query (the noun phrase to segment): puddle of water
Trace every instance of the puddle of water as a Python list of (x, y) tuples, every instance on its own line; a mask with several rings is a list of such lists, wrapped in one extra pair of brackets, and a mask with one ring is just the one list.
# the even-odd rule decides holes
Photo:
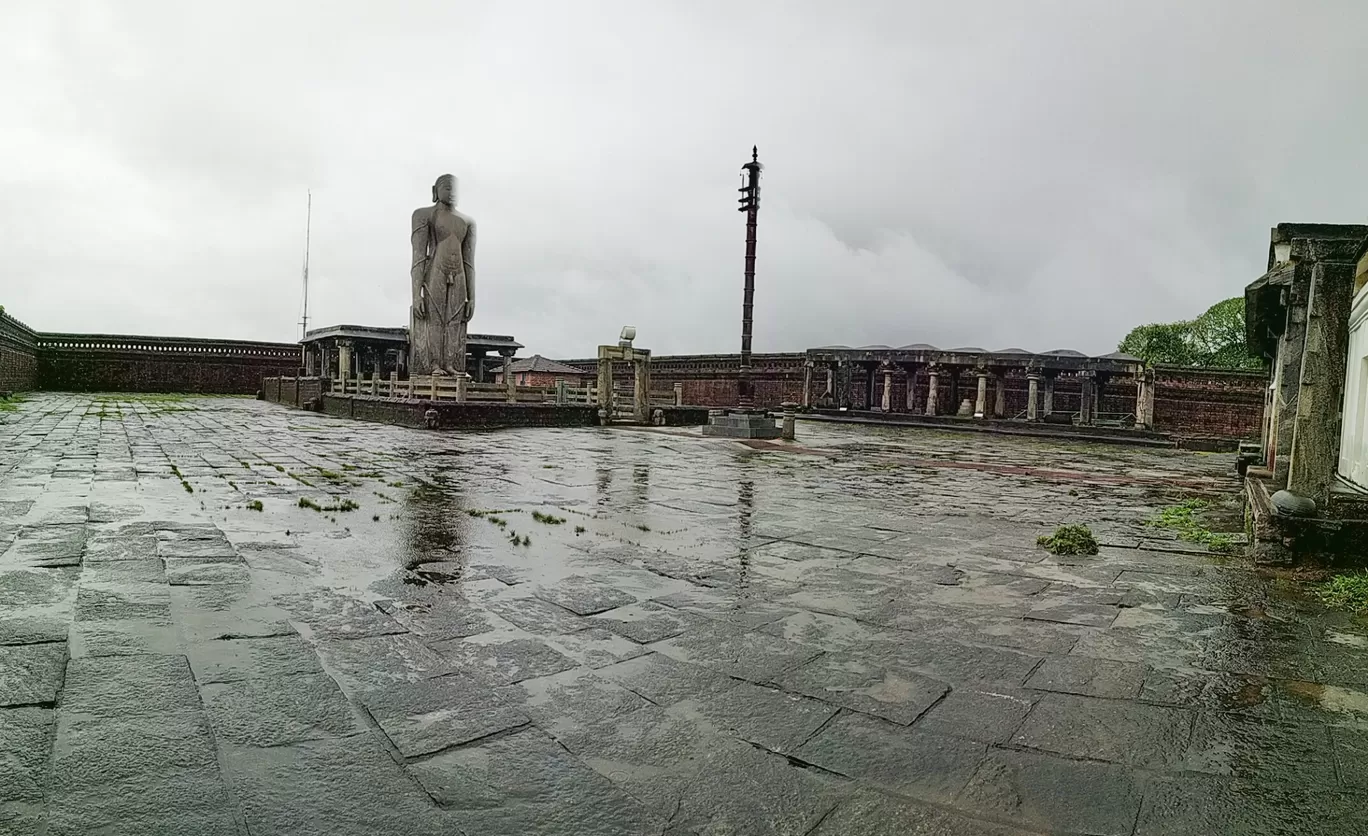
[(1268, 680), (1263, 677), (1245, 677), (1245, 683), (1239, 688), (1221, 700), (1227, 708), (1246, 708), (1261, 705), (1267, 700)]
[(1325, 636), (1326, 640), (1335, 643), (1348, 646), (1360, 648), (1368, 648), (1368, 637), (1360, 635), (1344, 633), (1332, 630), (1328, 630)]
[(1332, 712), (1368, 715), (1368, 693), (1331, 685), (1293, 680), (1282, 683), (1282, 689), (1298, 700)]

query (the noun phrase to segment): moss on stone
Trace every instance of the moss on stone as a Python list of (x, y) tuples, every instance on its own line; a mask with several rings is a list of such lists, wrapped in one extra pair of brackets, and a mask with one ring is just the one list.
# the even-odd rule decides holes
[(1042, 535), (1037, 538), (1037, 545), (1056, 555), (1097, 555), (1099, 550), (1097, 542), (1088, 526), (1081, 524), (1067, 524), (1057, 527), (1053, 535)]

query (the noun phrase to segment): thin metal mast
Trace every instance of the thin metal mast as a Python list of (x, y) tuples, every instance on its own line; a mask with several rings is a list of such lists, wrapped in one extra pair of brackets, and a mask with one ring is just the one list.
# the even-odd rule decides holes
[(301, 338), (307, 334), (309, 287), (309, 260), (311, 225), (311, 190), (308, 190), (308, 198), (306, 220), (306, 244), (303, 265), (303, 305), (301, 321)]

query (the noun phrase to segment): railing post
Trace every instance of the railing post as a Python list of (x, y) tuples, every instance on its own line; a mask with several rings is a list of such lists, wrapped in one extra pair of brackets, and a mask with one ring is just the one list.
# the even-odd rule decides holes
[(673, 384), (674, 400), (674, 405), (677, 407), (683, 407), (683, 386), (682, 382), (677, 382)]
[(468, 375), (462, 374), (458, 374), (454, 376), (455, 391), (454, 395), (457, 402), (465, 402), (467, 399), (467, 383), (469, 379)]
[(555, 403), (558, 405), (565, 405), (567, 401), (566, 382), (564, 378), (556, 378), (555, 383)]
[(793, 402), (783, 402), (782, 407), (783, 411), (782, 415), (781, 436), (783, 440), (793, 441), (795, 438), (795, 426), (796, 422), (795, 415), (797, 404)]
[(515, 403), (517, 399), (516, 392), (516, 382), (511, 370), (512, 360), (509, 356), (504, 356), (503, 372), (504, 382), (506, 390), (506, 399), (508, 403)]
[(398, 374), (397, 370), (391, 370), (389, 377), (389, 385), (386, 393), (389, 398), (397, 398), (399, 393), (398, 378)]
[(438, 400), (438, 388), (439, 376), (434, 374), (429, 376), (430, 394), (430, 399), (434, 401)]

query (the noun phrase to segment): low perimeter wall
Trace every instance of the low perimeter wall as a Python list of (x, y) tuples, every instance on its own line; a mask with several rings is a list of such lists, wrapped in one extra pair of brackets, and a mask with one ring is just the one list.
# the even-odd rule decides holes
[(251, 394), (258, 391), (265, 376), (293, 374), (298, 368), (300, 347), (287, 343), (112, 335), (45, 334), (37, 334), (37, 388), (48, 391), (175, 392), (214, 394)]
[(522, 427), (573, 427), (598, 425), (597, 408), (593, 406), (488, 402), (462, 403), (447, 401), (399, 400), (363, 395), (341, 395), (326, 393), (322, 397), (322, 411), (333, 416), (418, 428), (427, 427), (426, 413), (430, 408), (437, 411), (437, 429), (492, 429)]
[(38, 344), (35, 332), (0, 309), (0, 392), (33, 390), (36, 384)]

